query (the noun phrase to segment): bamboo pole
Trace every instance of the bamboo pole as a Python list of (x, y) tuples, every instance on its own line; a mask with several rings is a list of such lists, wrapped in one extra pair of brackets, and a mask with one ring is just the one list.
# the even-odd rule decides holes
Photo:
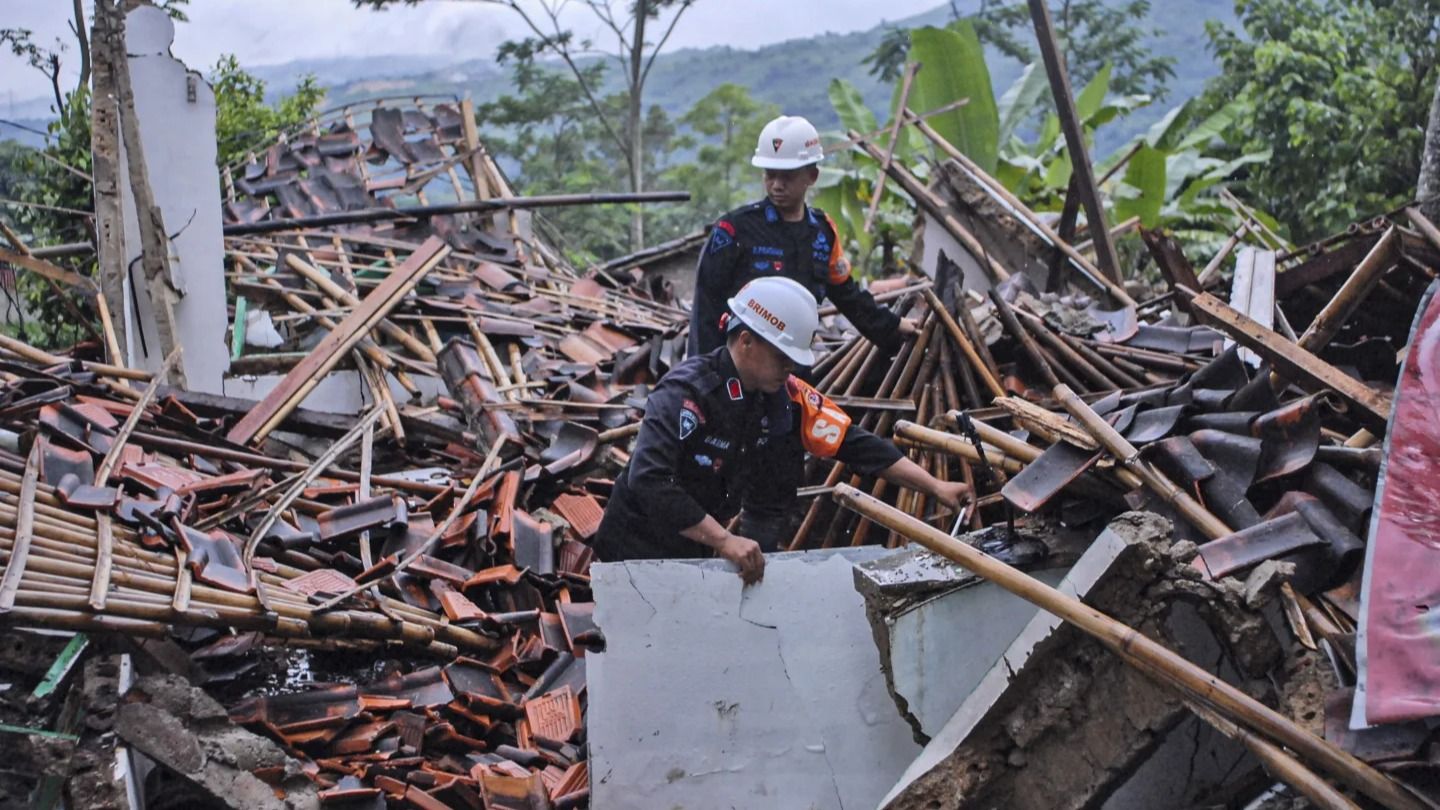
[[(981, 463), (981, 456), (970, 442), (959, 436), (949, 434), (919, 425), (907, 420), (900, 420), (895, 424), (894, 435), (910, 442), (954, 455), (975, 463)], [(998, 449), (985, 447), (985, 458), (992, 467), (1009, 474), (1017, 474), (1024, 470), (1024, 463)]]
[(1004, 327), (1018, 342), (1037, 370), (1051, 387), (1062, 383), (1043, 355), (1034, 340), (1020, 324), (1011, 308), (997, 289), (992, 288), (989, 292), (989, 296)]
[[(73, 359), (43, 351), (11, 337), (0, 334), (0, 347), (26, 360), (44, 366), (69, 365)], [(122, 380), (149, 381), (152, 375), (146, 371), (108, 364), (88, 361), (80, 361), (82, 368), (100, 375)]]
[[(898, 144), (901, 127), (906, 123), (908, 110), (907, 105), (913, 82), (916, 74), (922, 66), (920, 62), (911, 62), (907, 66), (903, 76), (899, 98), (896, 107), (897, 113), (891, 127), (887, 145), (881, 165), (881, 170), (869, 203), (862, 230), (866, 234), (871, 232), (888, 177), (887, 173), (892, 163)], [(927, 126), (922, 122), (917, 122), (917, 126)]]
[(1399, 241), (1399, 230), (1392, 225), (1375, 244), (1326, 305), (1313, 319), (1296, 343), (1302, 348), (1313, 353), (1327, 346), (1348, 319), (1363, 301), (1395, 259)]
[[(164, 362), (162, 367), (142, 393), (140, 399), (131, 406), (131, 412), (117, 433), (95, 473), (94, 482), (96, 486), (106, 486), (125, 446), (157, 392), (161, 381), (168, 378), (170, 372), (183, 354), (183, 346), (176, 345)], [(96, 564), (89, 597), (90, 608), (99, 611), (105, 608), (113, 554), (113, 519), (109, 510), (101, 510), (96, 514), (97, 537), (98, 541)]]
[[(961, 294), (961, 299), (956, 308), (956, 313), (963, 331), (970, 339), (990, 373), (998, 379), (1001, 375), (999, 371), (998, 365), (990, 351), (984, 335), (971, 310), (971, 293)], [(983, 303), (984, 298), (977, 295), (975, 299)]]
[(1022, 317), (1023, 324), (1037, 337), (1051, 348), (1059, 357), (1063, 358), (1074, 368), (1096, 385), (1096, 391), (1114, 391), (1120, 388), (1079, 352), (1049, 329), (1042, 319), (1023, 310), (1015, 309), (1015, 314)]
[(1395, 810), (1425, 810), (1425, 806), (1406, 790), (1360, 760), (1307, 731), (1269, 707), (1124, 624), (978, 550), (849, 486), (837, 486), (834, 496), (839, 503), (897, 532), (1079, 628), (1128, 661), (1140, 661), (1146, 665), (1145, 673), (1155, 678), (1160, 685), (1180, 692), (1183, 698), (1193, 698), (1229, 719), (1287, 747), (1365, 795)]
[(0, 614), (7, 612), (15, 605), (17, 592), (26, 567), (31, 544), (33, 540), (35, 517), (35, 495), (42, 461), (40, 443), (32, 444), (21, 485), (19, 509), (15, 525), (15, 539), (3, 578), (0, 578)]
[(1004, 388), (980, 355), (975, 346), (961, 329), (937, 295), (929, 288), (923, 291), (925, 299), (955, 343), (966, 356), (976, 373), (989, 391), (996, 397), (1002, 397), (1006, 395)]
[[(359, 297), (334, 282), (329, 275), (305, 261), (293, 253), (286, 253), (285, 258), (286, 265), (311, 282), (323, 293), (336, 301), (349, 307), (358, 307), (361, 301)], [(436, 354), (422, 342), (407, 331), (393, 323), (388, 317), (382, 317), (374, 327), (398, 342), (419, 359), (428, 363), (436, 363)]]
[(1135, 474), (1150, 489), (1178, 511), (1207, 537), (1213, 540), (1233, 534), (1233, 530), (1151, 464), (1139, 458), (1139, 451), (1065, 385), (1057, 385), (1054, 390), (1054, 396), (1071, 415), (1082, 424), (1088, 433), (1126, 468)]

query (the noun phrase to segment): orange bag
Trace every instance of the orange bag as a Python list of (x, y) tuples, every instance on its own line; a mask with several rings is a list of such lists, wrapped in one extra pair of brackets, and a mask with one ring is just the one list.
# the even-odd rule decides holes
[(836, 405), (812, 386), (792, 375), (786, 381), (786, 391), (791, 400), (799, 406), (801, 439), (806, 450), (814, 455), (826, 458), (832, 457), (838, 452), (851, 423), (850, 417)]

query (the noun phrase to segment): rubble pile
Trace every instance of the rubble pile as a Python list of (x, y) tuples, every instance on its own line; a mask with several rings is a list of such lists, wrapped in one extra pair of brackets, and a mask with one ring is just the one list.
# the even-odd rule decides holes
[[(589, 804), (585, 657), (605, 647), (591, 603), (588, 544), (641, 417), (646, 389), (682, 358), (688, 310), (651, 263), (670, 265), (704, 241), (694, 236), (582, 272), (566, 264), (536, 233), (475, 134), (469, 106), (418, 100), (343, 108), (225, 170), (225, 253), (232, 356), (224, 395), (165, 386), (181, 347), (157, 373), (114, 365), (114, 333), (61, 357), (0, 337), (0, 618), (20, 629), (83, 634), (62, 651), (27, 641), (56, 662), (44, 670), (16, 668), (25, 651), (1, 657), (4, 733), (83, 746), (127, 740), (215, 803), (237, 768), (267, 783), (283, 803), (296, 770), (308, 775), (324, 807), (565, 808)], [(1291, 636), (1267, 699), (1338, 746), (1422, 790), (1440, 783), (1423, 723), (1349, 732), (1367, 654), (1356, 642), (1365, 620), (1361, 595), (1398, 375), (1440, 266), (1440, 233), (1412, 209), (1298, 251), (1280, 244), (1240, 208), (1237, 236), (1198, 274), (1165, 233), (1142, 234), (1163, 283), (1119, 285), (1016, 200), (980, 205), (999, 185), (953, 154), (927, 190), (900, 163), (883, 162), (940, 231), (965, 248), (912, 275), (874, 281), (872, 294), (922, 327), (894, 356), (875, 348), (827, 310), (812, 380), (863, 427), (894, 439), (937, 477), (971, 483), (975, 497), (959, 513), (813, 458), (789, 550), (904, 543), (905, 537), (823, 497), (853, 486), (954, 537), (967, 527), (999, 541), (985, 550), (1013, 554), (1016, 528), (1058, 527), (1085, 547), (1124, 511), (1154, 511), (1174, 524), (1166, 554), (1197, 581), (1243, 580), (1263, 566)], [(93, 633), (158, 669), (181, 673), (225, 699), (224, 718), (201, 700), (121, 689), (120, 723), (82, 720), (71, 673)], [(145, 747), (167, 730), (209, 741), (238, 729), (266, 737), (293, 760), (211, 771), (186, 745)], [(1026, 760), (1006, 728), (989, 727), (996, 769)], [(1087, 806), (1114, 780), (1082, 778)], [(1382, 634), (1370, 639), (1371, 658), (1405, 642)], [(942, 806), (970, 806), (943, 776)], [(1179, 702), (1154, 708), (1157, 725), (1182, 715)], [(128, 706), (169, 704), (163, 719)]]

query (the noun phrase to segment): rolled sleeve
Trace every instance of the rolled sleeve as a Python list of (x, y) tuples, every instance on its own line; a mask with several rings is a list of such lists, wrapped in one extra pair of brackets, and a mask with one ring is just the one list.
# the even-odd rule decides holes
[(902, 458), (903, 454), (893, 443), (852, 424), (835, 456), (842, 462), (863, 474), (872, 475), (877, 474), (886, 469)]

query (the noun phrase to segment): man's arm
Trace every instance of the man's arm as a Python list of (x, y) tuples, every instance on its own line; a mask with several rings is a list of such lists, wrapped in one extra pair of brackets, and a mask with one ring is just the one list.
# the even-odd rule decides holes
[(682, 454), (679, 414), (683, 406), (683, 393), (678, 387), (661, 385), (647, 398), (645, 413), (631, 458), (628, 475), (630, 486), (639, 497), (638, 501), (659, 533), (669, 535), (679, 534), (701, 522), (707, 515), (705, 509), (679, 484), (677, 475)]
[(680, 532), (686, 538), (711, 548), (720, 556), (737, 565), (744, 585), (754, 584), (763, 578), (764, 558), (759, 544), (753, 540), (730, 533), (713, 517), (707, 514), (701, 522)]
[(853, 278), (851, 266), (842, 249), (837, 228), (827, 213), (825, 220), (833, 235), (832, 249), (829, 261), (826, 288), (827, 296), (862, 335), (887, 352), (898, 347), (905, 333), (913, 330), (902, 330), (902, 319), (887, 308), (877, 303), (869, 292), (861, 288)]
[(735, 280), (735, 267), (741, 256), (741, 247), (736, 236), (736, 228), (728, 219), (722, 218), (713, 225), (710, 236), (702, 250), (696, 270), (696, 279), (686, 357), (709, 352), (722, 344), (725, 339), (719, 324), (720, 318), (727, 310), (726, 301)]
[(894, 444), (856, 426), (851, 426), (836, 456), (848, 465), (865, 474), (875, 474), (889, 482), (925, 493), (954, 508), (969, 491), (965, 483), (941, 481), (903, 455)]
[(764, 563), (759, 545), (752, 540), (729, 533), (678, 483), (677, 474), (683, 450), (680, 434), (679, 412), (684, 406), (684, 393), (676, 387), (661, 386), (646, 401), (646, 411), (631, 458), (628, 476), (631, 487), (641, 496), (638, 500), (647, 517), (662, 534), (679, 535), (713, 549), (722, 557), (736, 564), (744, 584), (752, 584), (763, 576)]

